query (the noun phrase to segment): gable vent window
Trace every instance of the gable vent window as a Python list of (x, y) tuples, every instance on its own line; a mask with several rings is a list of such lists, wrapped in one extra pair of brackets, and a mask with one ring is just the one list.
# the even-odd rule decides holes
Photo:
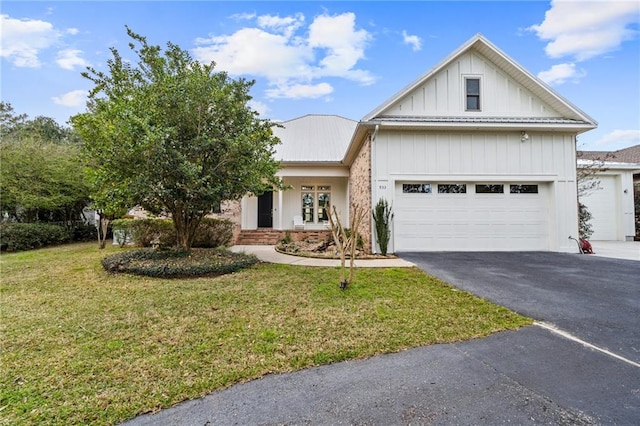
[(480, 79), (476, 78), (465, 78), (466, 94), (466, 111), (480, 111)]

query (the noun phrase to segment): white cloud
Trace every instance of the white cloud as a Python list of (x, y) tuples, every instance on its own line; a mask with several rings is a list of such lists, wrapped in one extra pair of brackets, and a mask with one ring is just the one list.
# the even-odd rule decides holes
[(614, 130), (614, 131), (606, 135), (597, 141), (596, 145), (602, 146), (611, 147), (611, 149), (619, 149), (619, 147), (633, 146), (639, 144), (640, 144), (640, 130)]
[(309, 62), (313, 59), (312, 52), (306, 47), (292, 45), (286, 36), (278, 34), (273, 34), (257, 28), (244, 28), (229, 36), (219, 36), (208, 39), (197, 39), (196, 43), (202, 45), (193, 49), (194, 55), (198, 60), (206, 62), (215, 61), (218, 68), (236, 75), (254, 75), (263, 76), (270, 80), (286, 79), (295, 76), (310, 76)]
[(24, 67), (37, 68), (42, 66), (38, 56), (41, 51), (54, 45), (61, 35), (53, 26), (51, 23), (39, 20), (21, 19), (15, 19), (3, 14), (0, 17), (0, 27), (1, 31), (0, 42), (0, 56), (5, 58), (17, 67)]
[(51, 97), (55, 104), (67, 107), (75, 107), (83, 105), (86, 101), (87, 96), (89, 92), (82, 90), (75, 90), (64, 94), (58, 97)]
[(629, 26), (640, 21), (640, 3), (634, 0), (602, 1), (587, 1), (553, 0), (550, 9), (546, 12), (544, 21), (540, 24), (531, 26), (527, 29), (535, 32), (540, 39), (549, 41), (545, 49), (548, 56), (553, 59), (572, 55), (578, 62), (616, 50), (624, 41), (632, 39), (638, 35), (638, 31)]
[(77, 35), (79, 32), (80, 31), (76, 28), (67, 28), (66, 31), (67, 34), (73, 35)]
[(315, 98), (326, 96), (332, 93), (334, 89), (330, 84), (324, 82), (315, 85), (309, 84), (296, 84), (289, 86), (281, 85), (276, 88), (267, 90), (266, 93), (267, 97), (272, 98), (288, 98), (292, 99)]
[(538, 78), (550, 85), (559, 85), (569, 81), (576, 82), (581, 78), (586, 77), (586, 71), (577, 69), (575, 63), (563, 63), (561, 64), (554, 65), (548, 70), (538, 73)]
[(251, 99), (248, 103), (249, 107), (255, 111), (259, 113), (260, 116), (265, 116), (267, 115), (269, 111), (269, 107), (264, 103), (258, 101), (252, 100)]
[(348, 78), (363, 84), (372, 84), (374, 79), (368, 71), (353, 69), (357, 62), (365, 57), (364, 51), (372, 37), (365, 29), (355, 30), (355, 13), (346, 13), (335, 16), (321, 15), (315, 18), (309, 29), (309, 35), (308, 42), (310, 47), (315, 48), (326, 49), (326, 55), (320, 62), (320, 69), (316, 72), (322, 76), (332, 76)]
[(208, 38), (196, 39), (197, 47), (193, 49), (194, 57), (201, 62), (215, 61), (219, 69), (226, 71), (233, 75), (261, 76), (267, 79), (269, 89), (265, 92), (269, 97), (316, 98), (330, 93), (334, 90), (330, 84), (316, 81), (328, 77), (349, 79), (362, 84), (372, 84), (375, 79), (369, 71), (356, 68), (357, 63), (365, 57), (364, 52), (371, 38), (367, 31), (356, 29), (354, 13), (347, 13), (331, 16), (325, 14), (315, 17), (305, 33), (305, 16), (300, 13), (283, 17), (271, 15), (238, 15), (235, 19), (255, 20), (256, 26), (242, 28), (229, 35), (214, 35)]
[(256, 18), (256, 13), (237, 13), (239, 14), (234, 14), (229, 17), (237, 21), (248, 20), (252, 20)]
[(61, 68), (69, 70), (74, 70), (76, 66), (84, 68), (89, 65), (81, 56), (83, 52), (79, 50), (71, 49), (64, 49), (66, 50), (59, 51), (57, 57), (56, 62)]
[(420, 51), (422, 47), (422, 40), (416, 35), (410, 35), (404, 30), (402, 31), (403, 39), (404, 43), (409, 45), (411, 46), (413, 51)]
[(276, 32), (284, 34), (288, 38), (299, 28), (303, 25), (305, 19), (303, 14), (299, 13), (293, 16), (289, 16), (282, 18), (278, 16), (268, 15), (262, 15), (257, 18), (257, 23), (261, 28), (270, 29)]

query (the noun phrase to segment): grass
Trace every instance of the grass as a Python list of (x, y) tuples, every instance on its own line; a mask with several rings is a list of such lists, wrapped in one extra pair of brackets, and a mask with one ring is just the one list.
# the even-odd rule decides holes
[(292, 371), (315, 365), (403, 350), (415, 346), (464, 340), (530, 324), (530, 320), (456, 289), (413, 268), (358, 269), (355, 280), (345, 292), (338, 289), (339, 269), (263, 264), (226, 276), (192, 279), (159, 279), (106, 273), (99, 263), (104, 256), (120, 249), (97, 250), (95, 243), (83, 243), (0, 256), (1, 289), (2, 372), (0, 386), (0, 421), (4, 424), (114, 424), (142, 413), (153, 411), (270, 373)]

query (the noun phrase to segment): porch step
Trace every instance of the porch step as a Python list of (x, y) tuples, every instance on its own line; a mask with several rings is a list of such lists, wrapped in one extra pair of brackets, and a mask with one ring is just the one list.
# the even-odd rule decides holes
[(285, 235), (285, 231), (271, 230), (242, 230), (236, 241), (236, 245), (275, 245), (279, 241), (283, 239)]
[(259, 229), (257, 230), (242, 230), (235, 242), (236, 245), (274, 245), (284, 238), (287, 232), (288, 232), (293, 241), (301, 241), (311, 239), (319, 241), (331, 238), (331, 232), (327, 230), (290, 231), (267, 229)]

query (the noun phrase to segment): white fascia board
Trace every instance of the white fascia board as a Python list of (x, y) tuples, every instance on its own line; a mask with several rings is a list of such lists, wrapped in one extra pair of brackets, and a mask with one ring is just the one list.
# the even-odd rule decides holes
[(275, 175), (279, 177), (349, 177), (349, 168), (342, 166), (315, 166), (311, 165), (309, 166), (293, 166), (281, 168)]
[(597, 166), (597, 167), (605, 169), (628, 170), (640, 170), (640, 164), (636, 163), (607, 162), (602, 162), (595, 160), (577, 159), (577, 167), (582, 168)]

